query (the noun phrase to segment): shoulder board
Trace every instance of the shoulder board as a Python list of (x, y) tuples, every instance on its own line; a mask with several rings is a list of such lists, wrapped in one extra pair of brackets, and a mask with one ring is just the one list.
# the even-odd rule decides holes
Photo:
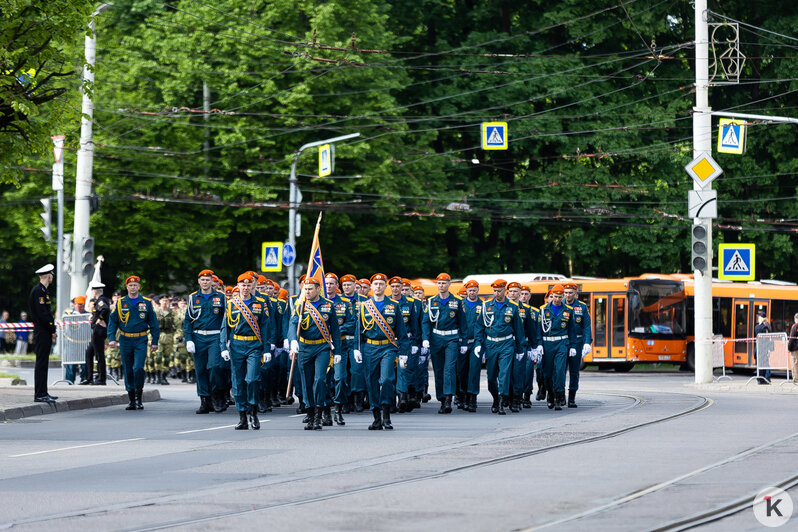
[(388, 297), (387, 299), (397, 304), (399, 304), (399, 301), (391, 297)]
[(573, 310), (573, 306), (566, 304), (564, 304), (565, 307), (569, 309)]
[(194, 292), (189, 295), (189, 299), (190, 298), (196, 295), (199, 295), (200, 291), (198, 290)]
[(270, 296), (269, 299), (269, 300), (273, 302), (277, 302), (278, 300), (278, 298), (275, 298)]
[(406, 299), (411, 302), (415, 302), (417, 300), (414, 297), (410, 296), (406, 296)]
[(526, 308), (531, 308), (531, 305), (530, 305), (526, 303), (522, 303), (523, 307)]
[(461, 302), (463, 298), (457, 294), (452, 294), (454, 293), (450, 294), (458, 300), (461, 300)]
[(266, 302), (266, 301), (263, 297), (259, 295), (255, 295), (254, 297), (255, 301), (262, 302)]
[(329, 303), (333, 303), (334, 302), (330, 299), (322, 296), (320, 296), (320, 299)]
[(516, 306), (518, 306), (520, 305), (516, 302), (508, 299), (506, 300), (509, 304), (510, 303)]
[(340, 296), (340, 299), (343, 301), (348, 303), (351, 302), (351, 299), (345, 296)]
[(146, 301), (151, 301), (153, 300), (144, 296), (142, 296), (142, 300), (143, 299)]

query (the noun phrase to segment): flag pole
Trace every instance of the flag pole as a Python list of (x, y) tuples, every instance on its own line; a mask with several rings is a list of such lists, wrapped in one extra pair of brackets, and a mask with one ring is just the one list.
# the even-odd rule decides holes
[[(293, 393), (293, 376), (296, 363), (296, 356), (290, 356), (290, 345), (289, 347), (289, 355), (291, 362), (287, 386), (286, 397), (291, 397)], [(298, 321), (296, 333), (297, 341), (299, 338), (299, 333), (304, 312), (305, 300), (303, 291), (304, 287), (300, 286), (299, 294), (297, 296), (297, 300), (302, 299), (300, 309), (298, 313)], [(314, 234), (313, 242), (317, 242), (323, 213), (319, 212)], [(312, 244), (308, 265), (308, 274), (310, 271), (310, 267), (313, 260), (314, 249)]]

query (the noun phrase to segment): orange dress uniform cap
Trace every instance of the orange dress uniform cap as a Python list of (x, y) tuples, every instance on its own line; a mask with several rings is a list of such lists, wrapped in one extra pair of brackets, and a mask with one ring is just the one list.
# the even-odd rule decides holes
[(227, 295), (232, 294), (233, 291), (233, 287), (229, 286), (225, 286), (224, 290)]
[(402, 278), (397, 276), (392, 276), (388, 282), (388, 284), (403, 284), (403, 280)]
[(320, 281), (317, 279), (313, 277), (308, 277), (310, 278), (306, 278), (303, 285), (314, 284), (318, 286), (321, 286)]
[(128, 283), (132, 282), (140, 283), (140, 277), (139, 277), (135, 275), (130, 275), (132, 276), (127, 277), (125, 281), (125, 285), (130, 284)]
[(551, 288), (551, 293), (556, 294), (562, 294), (564, 293), (564, 289), (563, 285), (559, 284), (558, 284)]
[(402, 283), (403, 281), (403, 286), (411, 287), (411, 283), (409, 279), (405, 278), (403, 278)]
[(279, 283), (278, 283), (275, 281), (271, 281), (272, 286), (273, 284), (274, 289), (279, 291), (281, 289)]
[(77, 304), (85, 304), (86, 300), (86, 297), (84, 296), (78, 296), (74, 298), (74, 302)]
[(467, 291), (465, 287), (460, 287), (462, 288), (458, 291), (458, 295), (466, 295), (467, 293)]
[(380, 280), (388, 282), (387, 281), (387, 276), (384, 274), (380, 273), (376, 273), (371, 276), (370, 281), (372, 283), (376, 280)]
[(339, 281), (339, 279), (337, 275), (331, 272), (325, 274), (325, 279), (327, 278), (331, 278), (337, 280), (335, 281)]
[(214, 273), (212, 270), (208, 269), (204, 269), (198, 273), (198, 277), (209, 276), (214, 277)]
[(369, 279), (363, 278), (361, 278), (358, 282), (358, 284), (370, 285), (370, 283)]
[(341, 283), (346, 282), (357, 282), (357, 278), (354, 275), (350, 274), (346, 274), (342, 276), (341, 275), (340, 281)]
[(289, 295), (287, 290), (285, 289), (280, 289), (279, 292), (278, 299), (285, 300), (287, 300), (288, 296)]
[(520, 290), (521, 286), (520, 283), (516, 282), (510, 282), (507, 286), (508, 289), (515, 288), (519, 288)]
[(413, 291), (423, 290), (423, 287), (420, 285), (416, 285), (411, 287)]
[(577, 285), (574, 283), (569, 283), (571, 282), (567, 283), (563, 283), (563, 288), (566, 289), (573, 290), (577, 290)]
[(532, 292), (529, 286), (525, 285), (521, 285), (520, 287), (522, 291)]
[(479, 287), (479, 283), (475, 280), (470, 280), (464, 284), (464, 289), (476, 287), (477, 288)]
[(298, 280), (300, 284), (303, 283), (306, 277), (306, 275), (304, 274), (300, 275), (300, 276)]
[(505, 287), (507, 286), (507, 282), (502, 279), (498, 279), (491, 283), (491, 287), (494, 288), (500, 288)]
[(451, 281), (451, 276), (447, 273), (441, 273), (436, 277), (436, 281)]
[(245, 272), (245, 273), (240, 274), (237, 279), (237, 283), (244, 282), (250, 282), (252, 281), (252, 277), (249, 272)]
[(221, 283), (221, 280), (217, 275), (213, 274), (212, 276), (212, 280), (215, 282), (222, 284), (224, 283)]
[(257, 278), (257, 284), (266, 284), (267, 280), (267, 278), (266, 277), (262, 275), (258, 275)]

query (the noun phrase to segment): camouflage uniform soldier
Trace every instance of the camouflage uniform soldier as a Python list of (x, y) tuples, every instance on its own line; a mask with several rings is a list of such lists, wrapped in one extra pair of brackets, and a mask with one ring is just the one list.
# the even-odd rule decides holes
[(184, 333), (181, 326), (184, 320), (187, 306), (185, 300), (179, 298), (177, 306), (172, 312), (175, 325), (174, 342), (176, 358), (178, 362), (184, 370), (184, 378), (187, 374), (187, 383), (196, 383), (194, 360), (189, 354), (184, 341)]
[(158, 307), (155, 312), (161, 333), (161, 340), (154, 358), (154, 381), (158, 384), (169, 384), (166, 378), (166, 373), (169, 363), (172, 359), (174, 352), (174, 334), (176, 330), (176, 324), (174, 314), (169, 308), (169, 301), (167, 297), (163, 296), (158, 301)]

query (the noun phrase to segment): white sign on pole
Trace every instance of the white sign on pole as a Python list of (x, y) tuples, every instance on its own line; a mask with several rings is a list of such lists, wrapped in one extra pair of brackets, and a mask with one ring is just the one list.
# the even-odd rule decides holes
[(688, 190), (688, 216), (692, 218), (717, 218), (717, 190)]

